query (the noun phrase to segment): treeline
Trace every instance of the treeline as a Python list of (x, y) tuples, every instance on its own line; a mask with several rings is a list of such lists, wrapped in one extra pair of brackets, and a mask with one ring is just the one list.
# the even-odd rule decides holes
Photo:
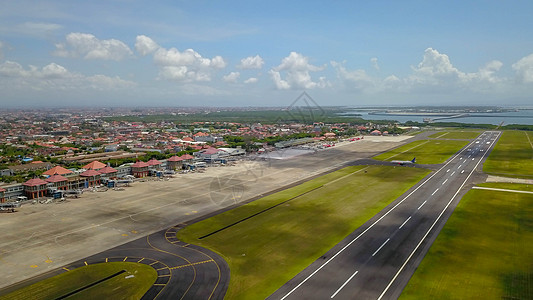
[[(330, 108), (326, 109), (314, 109), (300, 108), (302, 109), (284, 110), (269, 110), (247, 111), (225, 111), (184, 115), (173, 115), (169, 114), (153, 115), (131, 116), (117, 116), (104, 118), (104, 120), (109, 121), (146, 122), (144, 123), (172, 122), (176, 124), (184, 124), (196, 122), (204, 122), (207, 120), (211, 122), (245, 123), (250, 124), (254, 123), (271, 124), (288, 124), (293, 123), (312, 124), (316, 122), (333, 123), (365, 124), (369, 121), (363, 119), (357, 116), (346, 116), (338, 115), (342, 110)], [(392, 121), (371, 121), (376, 124), (386, 124)]]
[(262, 144), (266, 143), (271, 146), (278, 142), (297, 139), (309, 137), (315, 137), (317, 134), (309, 133), (295, 133), (293, 134), (267, 137), (263, 139), (259, 139), (251, 136), (233, 136), (229, 135), (224, 137), (224, 141), (228, 144), (228, 147), (233, 148), (240, 147), (249, 151), (259, 149), (260, 145), (255, 144), (258, 143)]

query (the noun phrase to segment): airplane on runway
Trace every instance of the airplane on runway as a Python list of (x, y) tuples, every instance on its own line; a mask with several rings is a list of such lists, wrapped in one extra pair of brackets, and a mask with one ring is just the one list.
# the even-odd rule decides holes
[(409, 161), (408, 159), (408, 161), (396, 160), (391, 161), (392, 163), (401, 165), (414, 164), (416, 161), (416, 157), (414, 158), (413, 159)]
[(15, 208), (19, 208), (21, 205), (21, 203), (17, 202), (9, 202), (5, 203), (0, 203), (0, 211), (9, 210), (11, 210), (11, 212), (15, 212)]

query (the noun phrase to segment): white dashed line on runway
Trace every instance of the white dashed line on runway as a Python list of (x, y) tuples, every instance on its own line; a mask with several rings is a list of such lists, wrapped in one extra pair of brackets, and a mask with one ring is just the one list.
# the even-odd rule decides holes
[(390, 239), (391, 238), (387, 239), (372, 255), (373, 256), (375, 256), (385, 245)]
[(411, 218), (411, 216), (409, 217), (400, 225), (399, 229), (401, 229)]
[(341, 287), (329, 298), (334, 298), (338, 293), (339, 292), (344, 288), (346, 284), (348, 284), (349, 280), (350, 282), (351, 280), (358, 272), (359, 271), (355, 271), (355, 274), (354, 272), (342, 286), (341, 284)]

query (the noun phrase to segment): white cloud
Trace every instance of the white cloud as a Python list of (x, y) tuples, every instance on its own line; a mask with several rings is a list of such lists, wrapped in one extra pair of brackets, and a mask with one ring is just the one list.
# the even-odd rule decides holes
[(482, 68), (480, 68), (478, 72), (474, 74), (474, 78), (480, 81), (484, 81), (490, 83), (496, 83), (501, 81), (502, 79), (496, 76), (496, 72), (500, 70), (503, 65), (503, 63), (499, 61), (495, 60), (489, 62)]
[[(313, 81), (309, 72), (315, 72), (324, 70), (325, 66), (320, 67), (309, 64), (309, 59), (301, 54), (292, 51), (289, 56), (283, 58), (280, 65), (270, 70), (269, 73), (277, 88), (280, 89), (304, 89), (323, 88), (331, 84), (324, 77), (320, 77), (318, 81)], [(281, 72), (286, 72), (286, 79), (282, 79)]]
[(431, 48), (427, 48), (425, 51), (422, 62), (419, 63), (417, 67), (411, 67), (414, 73), (410, 78), (411, 81), (417, 84), (439, 86), (447, 85), (463, 81), (467, 78), (466, 74), (460, 71), (452, 65), (450, 59), (446, 54), (442, 54)]
[(338, 77), (347, 89), (366, 90), (374, 88), (379, 84), (375, 81), (378, 81), (378, 79), (372, 77), (367, 74), (365, 70), (361, 69), (351, 70), (347, 70), (343, 64), (333, 61), (330, 62), (336, 72)]
[(532, 83), (533, 81), (533, 54), (531, 54), (525, 57), (524, 57), (512, 65), (512, 69), (517, 72), (516, 73), (518, 81), (522, 83)]
[(291, 85), (286, 81), (282, 79), (281, 80), (281, 76), (280, 72), (274, 71), (275, 70), (270, 70), (269, 73), (276, 86), (276, 88), (282, 90), (291, 88)]
[(241, 59), (240, 64), (236, 67), (243, 69), (261, 69), (264, 63), (264, 60), (258, 55), (254, 56), (252, 56)]
[(371, 58), (370, 60), (374, 68), (375, 69), (379, 71), (380, 69), (378, 62), (378, 59), (375, 57)]
[(69, 76), (71, 76), (70, 72), (65, 68), (62, 66), (55, 63), (52, 63), (42, 68), (41, 75), (46, 78), (65, 78)]
[(215, 56), (211, 61), (211, 66), (218, 69), (222, 69), (226, 67), (227, 64), (221, 56)]
[[(424, 52), (423, 59), (416, 67), (412, 67), (412, 73), (406, 77), (400, 78), (394, 75), (390, 75), (384, 78), (370, 76), (364, 69), (348, 70), (343, 64), (332, 61), (331, 64), (336, 71), (337, 77), (346, 89), (353, 89), (367, 93), (392, 92), (406, 92), (415, 93), (417, 92), (446, 94), (453, 93), (457, 91), (484, 92), (501, 90), (503, 88), (502, 83), (506, 82), (506, 78), (498, 76), (497, 72), (501, 69), (503, 63), (496, 60), (490, 61), (476, 72), (467, 73), (460, 70), (452, 64), (448, 55), (440, 53), (436, 50), (428, 47)], [(375, 62), (377, 66), (377, 59), (371, 59), (371, 62)]]
[(51, 90), (55, 89), (68, 90), (85, 89), (89, 88), (101, 90), (106, 90), (130, 87), (135, 85), (135, 83), (121, 79), (118, 77), (110, 77), (102, 75), (85, 76), (81, 74), (71, 72), (62, 66), (55, 63), (51, 63), (41, 68), (30, 65), (27, 70), (17, 62), (9, 61), (0, 64), (0, 77), (4, 77), (0, 82), (3, 89), (22, 89), (45, 90)]
[(244, 81), (245, 84), (249, 84), (258, 82), (258, 78), (252, 77), (249, 78)]
[(140, 35), (136, 37), (136, 39), (135, 48), (137, 52), (143, 56), (150, 54), (154, 52), (161, 47), (154, 41), (150, 38), (144, 35)]
[(230, 83), (236, 83), (240, 75), (240, 73), (238, 72), (230, 72), (230, 73), (224, 76), (223, 77), (223, 81)]
[(37, 22), (26, 22), (24, 23), (17, 24), (11, 27), (1, 28), (0, 32), (6, 34), (10, 34), (10, 35), (14, 34), (18, 36), (23, 35), (35, 37), (40, 38), (47, 38), (49, 37), (59, 30), (63, 28), (63, 26), (58, 24), (53, 23)]
[(175, 48), (166, 49), (161, 47), (157, 50), (156, 50), (153, 57), (154, 61), (159, 68), (159, 79), (166, 79), (180, 81), (210, 81), (212, 72), (217, 69), (223, 69), (227, 64), (221, 56), (216, 56), (211, 59), (202, 57), (200, 54), (192, 49), (188, 49), (182, 52)]
[(56, 49), (53, 54), (63, 57), (82, 57), (86, 59), (121, 60), (133, 56), (133, 53), (127, 45), (121, 41), (115, 39), (101, 40), (95, 37), (94, 35), (85, 33), (69, 33), (66, 37), (65, 43), (56, 44)]

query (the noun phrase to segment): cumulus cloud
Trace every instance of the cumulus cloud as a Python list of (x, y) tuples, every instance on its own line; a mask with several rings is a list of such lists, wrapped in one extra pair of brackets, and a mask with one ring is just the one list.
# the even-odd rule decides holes
[(245, 84), (249, 84), (258, 82), (258, 78), (252, 77), (249, 78), (244, 81)]
[(165, 79), (179, 81), (210, 81), (212, 72), (218, 69), (222, 69), (226, 67), (226, 63), (221, 56), (216, 56), (211, 59), (204, 57), (192, 49), (188, 49), (181, 51), (175, 48), (166, 49), (162, 47), (156, 50), (153, 56), (154, 62), (159, 68), (159, 79)]
[(529, 56), (524, 57), (512, 65), (512, 68), (516, 73), (517, 78), (519, 82), (524, 83), (532, 83), (533, 81), (533, 54), (527, 55)]
[(0, 77), (4, 78), (0, 81), (5, 89), (10, 89), (14, 88), (40, 90), (55, 89), (69, 90), (93, 88), (94, 89), (105, 90), (130, 87), (136, 85), (133, 82), (124, 80), (118, 77), (110, 77), (102, 75), (85, 76), (81, 74), (68, 71), (65, 67), (55, 63), (51, 63), (41, 68), (30, 65), (27, 69), (18, 63), (10, 60), (0, 64)]
[[(390, 92), (415, 92), (419, 91), (437, 93), (451, 93), (458, 90), (476, 92), (481, 92), (494, 91), (502, 88), (501, 84), (506, 82), (506, 78), (498, 76), (498, 72), (503, 66), (502, 62), (495, 60), (489, 62), (482, 67), (476, 72), (464, 72), (455, 67), (448, 56), (432, 48), (427, 48), (424, 52), (422, 60), (418, 65), (411, 67), (412, 71), (411, 74), (401, 78), (394, 75), (390, 75), (384, 78), (372, 76), (362, 69), (348, 70), (343, 63), (331, 62), (331, 64), (337, 73), (337, 77), (345, 88), (360, 91), (367, 93), (376, 93), (385, 91)], [(371, 59), (371, 62), (375, 62), (374, 69), (377, 65), (377, 60)]]
[(223, 81), (230, 83), (236, 83), (240, 75), (240, 73), (238, 72), (230, 72), (230, 73), (224, 76), (223, 77)]
[(85, 59), (93, 59), (114, 60), (118, 61), (133, 56), (133, 53), (129, 47), (123, 42), (115, 39), (101, 40), (95, 37), (94, 35), (85, 33), (69, 33), (66, 37), (66, 41), (63, 43), (56, 44), (56, 49), (52, 54), (63, 57), (82, 57)]
[(442, 54), (431, 48), (427, 48), (424, 53), (423, 60), (419, 63), (417, 67), (411, 67), (414, 73), (410, 78), (414, 83), (425, 85), (441, 85), (461, 82), (467, 78), (466, 74), (460, 71), (453, 66), (449, 58), (446, 54)]
[(427, 48), (424, 53), (423, 60), (419, 63), (417, 67), (412, 67), (413, 74), (406, 79), (406, 83), (413, 88), (429, 88), (452, 91), (456, 89), (472, 90), (472, 91), (493, 89), (497, 86), (493, 85), (506, 80), (497, 76), (497, 72), (503, 66), (502, 62), (495, 60), (489, 62), (477, 71), (469, 73), (461, 71), (453, 65), (447, 55), (440, 53), (436, 50), (431, 48)]
[(135, 48), (137, 52), (143, 56), (150, 54), (154, 52), (161, 47), (154, 41), (150, 38), (144, 35), (140, 35), (136, 37), (136, 39)]
[[(299, 53), (291, 52), (287, 57), (283, 58), (280, 65), (270, 70), (269, 73), (276, 86), (277, 89), (304, 89), (323, 88), (330, 85), (330, 84), (325, 77), (319, 77), (319, 81), (313, 81), (309, 72), (315, 72), (324, 70), (326, 66), (319, 67), (310, 64), (308, 58)], [(282, 79), (281, 72), (286, 73), (286, 79)]]
[(241, 59), (240, 64), (236, 67), (243, 69), (261, 69), (264, 63), (264, 60), (258, 55), (254, 56), (252, 56)]

